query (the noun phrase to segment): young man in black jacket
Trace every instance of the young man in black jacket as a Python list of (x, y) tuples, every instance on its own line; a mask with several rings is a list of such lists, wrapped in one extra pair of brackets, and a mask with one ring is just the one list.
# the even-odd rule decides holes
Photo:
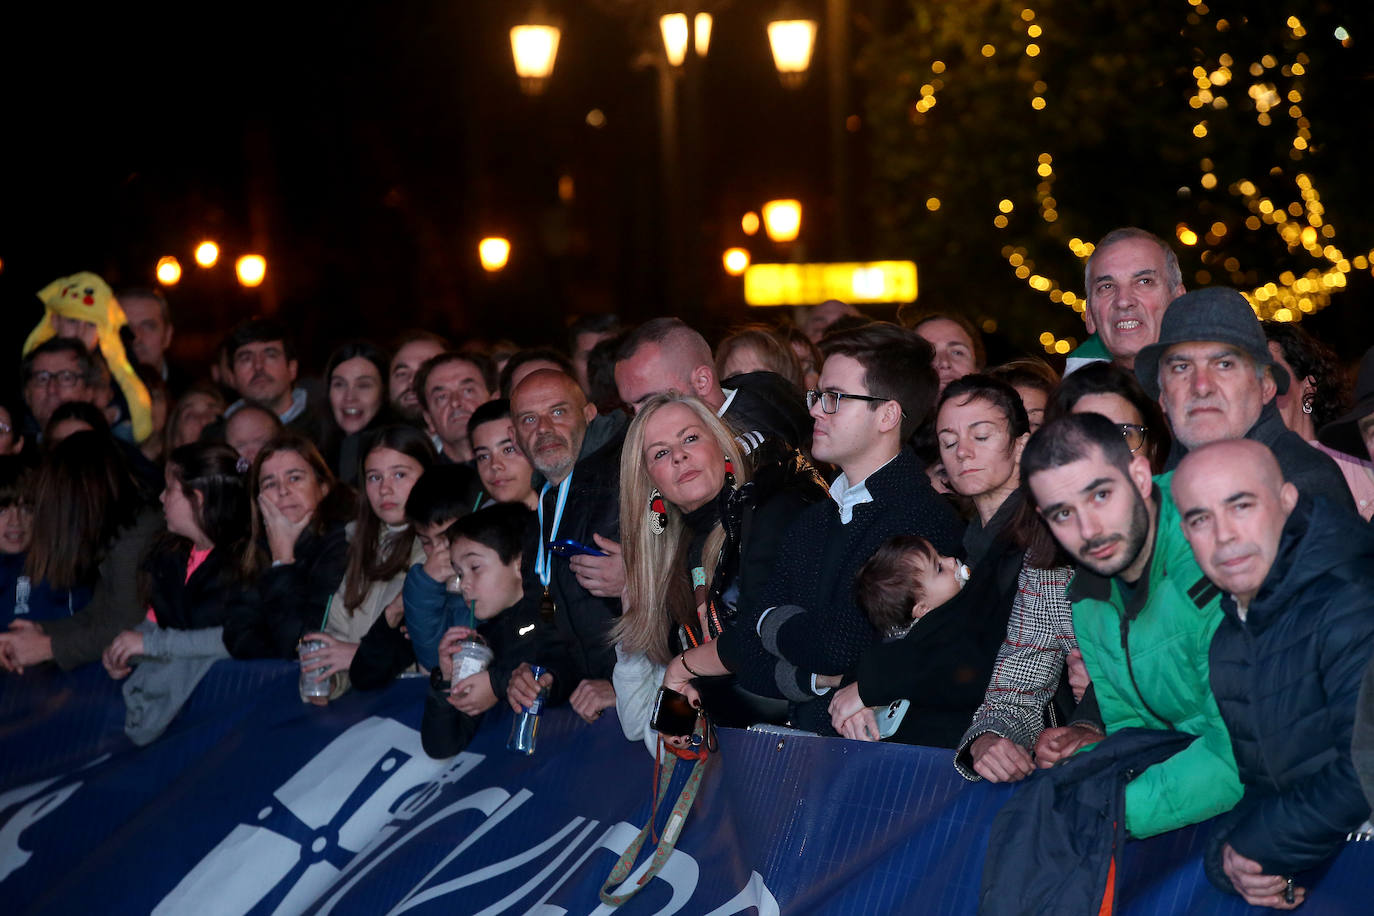
[(1246, 440), (1228, 440), (1190, 451), (1173, 476), (1172, 495), (1193, 553), (1209, 579), (1227, 593), (1220, 606), (1225, 616), (1213, 638), (1209, 654), (1211, 687), (1230, 735), (1245, 794), (1239, 805), (1216, 821), (1206, 852), (1207, 876), (1221, 889), (1241, 894), (1251, 905), (1290, 908), (1302, 902), (1305, 890), (1294, 885), (1294, 873), (1315, 867), (1333, 857), (1370, 812), (1350, 757), (1357, 696), (1374, 638), (1374, 532), (1351, 511), (1298, 493), (1266, 446)]

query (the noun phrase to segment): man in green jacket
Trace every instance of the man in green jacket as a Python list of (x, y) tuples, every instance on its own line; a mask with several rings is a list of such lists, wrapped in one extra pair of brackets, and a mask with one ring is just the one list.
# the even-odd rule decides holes
[[(1118, 427), (1098, 414), (1073, 414), (1038, 430), (1023, 453), (1021, 473), (1040, 513), (1059, 542), (1079, 566), (1068, 590), (1077, 640), (1089, 672), (1101, 720), (1108, 734), (1127, 727), (1178, 730), (1199, 738), (1178, 754), (1145, 770), (1126, 787), (1126, 827), (1133, 837), (1145, 837), (1208, 819), (1235, 806), (1242, 793), (1228, 733), (1209, 685), (1208, 647), (1220, 621), (1219, 592), (1202, 574), (1180, 529), (1177, 512), (1168, 496), (1169, 477), (1151, 478), (1148, 460), (1131, 454)], [(1074, 724), (1044, 732), (1036, 747), (1037, 764), (1046, 767), (1102, 737), (1094, 728)]]

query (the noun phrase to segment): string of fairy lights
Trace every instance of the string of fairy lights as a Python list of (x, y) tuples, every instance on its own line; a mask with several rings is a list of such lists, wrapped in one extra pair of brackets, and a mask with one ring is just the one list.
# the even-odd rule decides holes
[[(1332, 294), (1346, 288), (1349, 271), (1373, 269), (1374, 250), (1348, 258), (1336, 244), (1336, 228), (1328, 221), (1313, 177), (1301, 170), (1290, 174), (1277, 164), (1267, 173), (1272, 185), (1283, 183), (1285, 196), (1291, 186), (1294, 199), (1289, 203), (1263, 193), (1255, 180), (1244, 176), (1226, 185), (1226, 192), (1240, 199), (1249, 213), (1242, 226), (1252, 232), (1271, 225), (1294, 255), (1301, 249), (1317, 263), (1300, 274), (1287, 269), (1275, 279), (1243, 292), (1260, 318), (1294, 322), (1329, 305)], [(1251, 78), (1244, 90), (1260, 126), (1266, 128), (1286, 117), (1293, 130), (1288, 159), (1299, 164), (1313, 149), (1312, 127), (1301, 106), (1310, 57), (1300, 50), (1282, 65), (1275, 55), (1266, 53), (1239, 72)], [(1239, 259), (1214, 250), (1241, 228), (1219, 219), (1199, 231), (1184, 222), (1177, 225), (1174, 233), (1184, 247), (1203, 246), (1195, 281), (1203, 286), (1223, 278), (1240, 287), (1247, 278)], [(1197, 91), (1188, 99), (1188, 106), (1202, 115), (1191, 130), (1195, 139), (1204, 140), (1211, 130), (1206, 112), (1226, 110), (1233, 103), (1228, 95), (1247, 81), (1238, 79), (1232, 54), (1220, 53), (1211, 68), (1198, 65), (1193, 71)], [(1007, 244), (1000, 251), (1017, 278), (1052, 301), (1082, 313), (1087, 305), (1083, 298), (1039, 271), (1025, 245)], [(1056, 176), (1052, 153), (1041, 152), (1035, 163), (1037, 218), (1051, 224), (1060, 218), (1053, 191)], [(1018, 50), (1031, 60), (1042, 55), (1046, 34), (1033, 9), (1024, 8), (1016, 22)], [(938, 60), (931, 63), (932, 78), (921, 89), (913, 113), (923, 114), (935, 107), (947, 64)], [(1048, 85), (1029, 66), (1029, 106), (1036, 112), (1046, 109)], [(1047, 353), (1067, 354), (1079, 341), (1044, 331), (1038, 338)], [(1221, 186), (1213, 160), (1200, 158), (1199, 188), (1210, 193)], [(1016, 210), (1010, 197), (998, 200), (992, 224), (1001, 231), (1010, 228)], [(1070, 253), (1083, 262), (1093, 253), (1093, 244), (1076, 237), (1067, 240)], [(1204, 0), (1190, 0), (1189, 24), (1201, 25), (1210, 12)], [(1285, 24), (1294, 43), (1309, 34), (1298, 16), (1289, 16)], [(1220, 17), (1212, 24), (1219, 33), (1229, 32), (1233, 24)], [(1334, 37), (1348, 48), (1352, 40), (1344, 28), (1337, 28)], [(992, 58), (999, 50), (990, 42), (979, 49), (983, 58)], [(937, 197), (927, 199), (926, 208), (934, 213), (942, 204)]]

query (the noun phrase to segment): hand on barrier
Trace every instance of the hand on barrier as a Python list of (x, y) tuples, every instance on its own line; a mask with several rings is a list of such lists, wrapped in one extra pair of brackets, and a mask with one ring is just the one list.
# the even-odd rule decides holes
[(1034, 748), (1034, 757), (1039, 768), (1048, 768), (1071, 755), (1079, 749), (1096, 743), (1103, 739), (1103, 735), (1091, 728), (1076, 725), (1051, 728), (1043, 731)]
[(1250, 905), (1289, 910), (1294, 909), (1305, 901), (1306, 888), (1295, 887), (1292, 892), (1292, 900), (1287, 900), (1288, 879), (1283, 876), (1263, 874), (1260, 863), (1242, 856), (1228, 843), (1223, 846), (1222, 860), (1223, 870), (1237, 891)]
[(507, 694), (508, 700), (514, 711), (519, 712), (531, 705), (537, 697), (540, 686), (551, 687), (553, 683), (553, 675), (546, 672), (536, 685), (529, 663), (523, 663), (512, 674), (507, 686)]
[(571, 708), (588, 723), (595, 722), (606, 708), (614, 707), (616, 700), (616, 694), (610, 681), (601, 679), (595, 680), (588, 679), (581, 682), (574, 690), (569, 700)]
[(102, 655), (102, 664), (112, 679), (118, 680), (128, 676), (132, 670), (131, 662), (134, 656), (142, 655), (144, 648), (144, 635), (136, 630), (125, 630), (115, 637)]
[(1029, 752), (1019, 745), (1002, 736), (989, 732), (980, 736), (971, 743), (970, 750), (974, 770), (987, 781), (996, 783), (1017, 781), (1031, 774), (1036, 767)]

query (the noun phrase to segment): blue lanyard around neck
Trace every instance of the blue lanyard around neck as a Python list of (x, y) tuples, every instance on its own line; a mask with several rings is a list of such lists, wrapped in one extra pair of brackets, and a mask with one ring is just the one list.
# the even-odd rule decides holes
[(558, 490), (552, 524), (552, 528), (546, 537), (544, 533), (544, 497), (552, 485), (546, 480), (541, 490), (538, 505), (539, 539), (537, 547), (536, 568), (541, 584), (547, 589), (551, 581), (552, 555), (546, 548), (547, 542), (556, 540), (572, 479), (571, 471), (558, 486)]

